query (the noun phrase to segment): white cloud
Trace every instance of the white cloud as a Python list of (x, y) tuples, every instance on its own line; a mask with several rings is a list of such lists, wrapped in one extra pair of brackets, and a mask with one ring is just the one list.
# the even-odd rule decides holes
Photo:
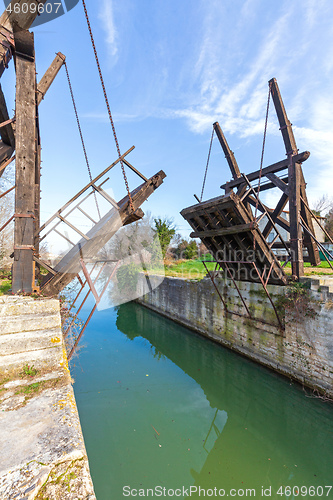
[(104, 30), (106, 31), (106, 41), (108, 45), (110, 53), (114, 58), (118, 52), (117, 40), (118, 36), (117, 31), (115, 26), (113, 10), (112, 0), (103, 0), (102, 5), (99, 16), (102, 22)]

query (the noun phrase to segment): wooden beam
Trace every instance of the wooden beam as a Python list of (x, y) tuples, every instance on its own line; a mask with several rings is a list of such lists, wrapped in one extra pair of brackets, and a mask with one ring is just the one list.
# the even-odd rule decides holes
[(94, 184), (102, 177), (121, 160), (123, 160), (125, 156), (127, 156), (135, 147), (133, 146), (128, 150), (120, 157), (108, 167), (88, 184), (82, 189), (63, 206), (50, 218), (42, 225), (39, 231), (40, 232), (61, 213), (73, 202), (77, 199), (88, 189)]
[[(288, 156), (292, 156), (293, 161), (295, 164), (295, 156), (297, 153), (297, 147), (291, 124), (287, 116), (280, 92), (275, 77), (269, 82), (274, 103), (280, 126), (280, 128), (285, 146), (286, 152)], [(310, 262), (314, 265), (318, 265), (320, 261), (319, 251), (315, 242), (306, 232), (304, 241), (309, 253)], [(300, 175), (299, 184), (295, 187), (300, 190), (301, 195), (307, 204), (306, 185), (301, 166), (300, 168)], [(298, 217), (302, 215), (311, 233), (314, 234), (313, 222), (308, 212), (301, 206), (301, 210)], [(295, 197), (298, 199), (298, 192)], [(298, 219), (298, 225), (300, 222)]]
[[(37, 99), (37, 92), (36, 94), (36, 102), (35, 106), (36, 122), (36, 143), (35, 166), (35, 207), (34, 234), (34, 245), (36, 254), (39, 255), (39, 237), (35, 235), (39, 231), (40, 223), (40, 195), (41, 191), (40, 187), (41, 169), (41, 143), (39, 123), (39, 117)], [(38, 273), (40, 269), (40, 265), (37, 261)], [(37, 79), (35, 82), (36, 89), (37, 87)]]
[(148, 179), (139, 171), (133, 166), (125, 159), (123, 161), (124, 165), (125, 164), (143, 180), (146, 182)]
[(9, 145), (3, 143), (3, 141), (0, 141), (0, 163), (5, 162), (10, 159), (14, 151), (14, 149)]
[[(316, 266), (320, 265), (321, 261), (319, 253), (318, 247), (315, 242), (305, 230), (304, 235), (304, 246), (307, 248), (309, 256), (309, 260), (312, 266)], [(310, 231), (314, 236), (315, 232), (312, 218), (309, 212), (305, 208), (303, 203), (301, 203), (301, 215)], [(302, 171), (301, 171), (301, 180), (300, 193), (301, 197), (308, 206), (308, 201), (306, 191), (306, 186)]]
[(291, 162), (288, 171), (290, 195), (289, 196), (289, 212), (290, 234), (290, 247), (292, 258), (291, 264), (292, 270), (292, 275), (298, 279), (304, 275), (303, 249), (302, 246), (302, 228), (300, 222), (301, 201), (300, 196), (301, 168), (300, 164)]
[(289, 189), (287, 184), (281, 179), (273, 173), (269, 173), (265, 176), (275, 185), (273, 186), (277, 187), (284, 192), (283, 193), (289, 196)]
[(35, 195), (35, 178), (36, 144), (37, 137), (36, 128), (36, 74), (34, 57), (31, 60), (31, 54), (34, 54), (34, 38), (33, 33), (20, 31), (17, 34), (21, 42), (23, 38), (27, 49), (26, 53), (16, 53), (16, 185), (15, 208), (14, 251), (13, 276), (12, 289), (15, 294), (19, 291), (31, 292), (33, 284), (33, 259), (34, 237)]
[(233, 153), (230, 148), (221, 128), (218, 122), (213, 123), (213, 127), (223, 150), (233, 177), (235, 179), (240, 178), (241, 174), (236, 160)]
[[(0, 135), (3, 142), (4, 143), (11, 146), (13, 148), (15, 148), (15, 139), (12, 122), (5, 126), (0, 128)], [(5, 122), (9, 120), (9, 115), (4, 95), (2, 91), (1, 84), (0, 86), (0, 123)]]
[(89, 241), (89, 237), (88, 237), (76, 227), (72, 224), (66, 219), (60, 215), (57, 216), (61, 219), (62, 223), (63, 222), (69, 226), (72, 229), (79, 234), (80, 234), (80, 236), (88, 241)]
[(0, 163), (0, 177), (1, 177), (6, 167), (15, 160), (15, 156), (14, 156), (9, 159), (2, 160)]
[[(38, 92), (37, 97), (37, 105), (39, 105), (63, 64), (65, 60), (65, 56), (59, 52), (54, 60), (42, 78), (37, 88)], [(2, 137), (2, 141), (0, 141), (0, 162), (6, 162), (12, 155), (15, 149), (15, 131), (12, 124), (10, 124), (0, 128), (0, 136)], [(0, 122), (8, 120), (8, 113), (5, 99), (0, 86)], [(0, 178), (3, 173), (3, 169), (0, 168)]]
[[(289, 160), (287, 157), (286, 159), (271, 165), (262, 169), (261, 176), (266, 176), (270, 173), (275, 173), (288, 168)], [(307, 160), (310, 156), (310, 152), (306, 151), (292, 157), (293, 163), (301, 163)], [(233, 180), (224, 184), (219, 187), (226, 190), (227, 188), (231, 189), (238, 186), (243, 183), (243, 178)], [(247, 174), (247, 177), (250, 182), (260, 178), (260, 170)]]
[(117, 209), (119, 210), (119, 207), (114, 199), (105, 192), (101, 187), (97, 186), (94, 184), (92, 184), (93, 189), (96, 191), (113, 206)]
[[(284, 192), (278, 203), (276, 207), (271, 213), (271, 217), (274, 223), (277, 223), (277, 220), (281, 213), (285, 207), (289, 199), (289, 198)], [(273, 228), (271, 221), (268, 221), (262, 233), (265, 238), (267, 238)]]
[(295, 138), (292, 129), (292, 125), (288, 118), (283, 102), (277, 82), (275, 78), (272, 78), (269, 82), (271, 92), (281, 131), (287, 154), (291, 154), (296, 155), (298, 151), (296, 144)]
[(43, 76), (37, 86), (37, 104), (39, 105), (42, 100), (43, 100), (46, 93), (50, 87), (61, 68), (65, 62), (66, 58), (61, 52), (58, 52), (55, 58), (48, 69)]
[[(276, 185), (271, 182), (266, 182), (268, 183), (262, 183), (260, 186), (260, 193), (269, 189), (276, 187)], [(288, 182), (288, 176), (287, 176), (280, 178), (283, 182), (287, 184)], [(258, 188), (256, 187), (253, 189), (257, 192), (258, 192)]]
[(190, 235), (191, 238), (199, 238), (219, 236), (223, 236), (231, 234), (236, 234), (253, 230), (258, 228), (258, 224), (254, 222), (249, 223), (240, 225), (236, 225), (231, 227), (225, 227), (225, 228), (203, 231), (192, 232)]
[(58, 274), (55, 272), (51, 266), (50, 266), (45, 262), (35, 256), (33, 258), (35, 262), (36, 262), (42, 267), (43, 267), (48, 271), (54, 275)]
[[(286, 220), (279, 216), (280, 217), (276, 217), (275, 223), (287, 231), (290, 232), (290, 224)], [(261, 203), (261, 204), (262, 205), (258, 204), (258, 210), (259, 210), (264, 213), (264, 210), (268, 211), (271, 216), (274, 211), (274, 210)], [(255, 198), (252, 196), (248, 196), (247, 199), (252, 206), (256, 207), (257, 202)]]

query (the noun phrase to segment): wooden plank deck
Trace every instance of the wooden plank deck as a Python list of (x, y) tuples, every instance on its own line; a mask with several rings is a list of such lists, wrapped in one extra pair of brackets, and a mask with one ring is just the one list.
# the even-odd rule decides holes
[(130, 208), (128, 196), (125, 197), (117, 203), (119, 210), (114, 207), (76, 244), (61, 260), (54, 269), (56, 271), (56, 275), (50, 272), (45, 278), (41, 288), (42, 292), (48, 296), (56, 295), (75, 278), (81, 270), (80, 259), (87, 260), (94, 258), (98, 252), (111, 238), (121, 227), (142, 218), (144, 214), (140, 208), (142, 204), (163, 182), (163, 180), (166, 176), (163, 170), (159, 172), (131, 192), (135, 212), (133, 213)]
[(255, 282), (259, 283), (260, 279), (251, 262), (255, 262), (259, 272), (265, 280), (270, 269), (273, 269), (267, 283), (284, 285), (288, 280), (277, 258), (272, 251), (245, 205), (233, 191), (227, 194), (181, 210), (181, 214), (193, 228), (195, 237), (199, 237), (208, 250), (219, 263), (225, 271), (228, 266), (236, 280)]

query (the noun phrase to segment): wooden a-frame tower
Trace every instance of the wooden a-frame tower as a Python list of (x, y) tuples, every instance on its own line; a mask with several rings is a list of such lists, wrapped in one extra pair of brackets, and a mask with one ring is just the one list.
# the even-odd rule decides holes
[[(38, 107), (64, 62), (65, 57), (59, 52), (41, 80), (37, 84), (34, 43), (34, 34), (28, 31), (37, 16), (38, 4), (45, 4), (47, 0), (27, 0), (21, 1), (13, 0), (11, 9), (5, 10), (0, 19), (0, 77), (13, 57), (16, 71), (16, 103), (15, 116), (10, 119), (4, 95), (0, 86), (0, 176), (6, 167), (15, 159), (15, 213), (11, 219), (15, 221), (14, 230), (13, 277), (12, 292), (22, 291), (31, 292), (34, 286), (35, 263), (34, 256), (38, 251), (38, 241), (35, 236), (36, 230), (40, 223), (40, 175), (41, 149), (38, 111)], [(27, 13), (23, 13), (22, 4), (28, 4)], [(36, 9), (31, 8), (32, 3), (36, 5)], [(14, 4), (19, 5), (14, 10)]]
[[(119, 158), (81, 190), (42, 226), (40, 226), (40, 177), (41, 147), (38, 112), (38, 107), (65, 61), (65, 56), (59, 52), (42, 79), (37, 84), (35, 59), (34, 34), (28, 31), (37, 15), (38, 5), (45, 4), (47, 0), (12, 0), (11, 7), (4, 12), (0, 19), (0, 77), (13, 56), (16, 70), (16, 105), (15, 116), (10, 119), (4, 96), (0, 87), (0, 176), (8, 165), (15, 159), (16, 163), (15, 186), (15, 214), (1, 227), (0, 231), (13, 220), (15, 221), (12, 284), (12, 292), (32, 292), (36, 287), (36, 270), (41, 265), (50, 272), (42, 281), (42, 290), (45, 295), (56, 295), (82, 271), (86, 270), (84, 259), (94, 259), (101, 248), (114, 234), (122, 226), (141, 219), (144, 214), (139, 207), (162, 183), (165, 176), (163, 170), (148, 179), (127, 161), (125, 156), (134, 149), (134, 146)], [(140, 177), (144, 182), (117, 203), (101, 187), (108, 179), (97, 185), (97, 181), (119, 162), (123, 163)], [(53, 230), (70, 242), (73, 247), (54, 270), (39, 258), (39, 243)], [(81, 203), (92, 194), (99, 195), (111, 204), (111, 210), (98, 221), (94, 221), (92, 217), (82, 209)], [(68, 215), (76, 209), (95, 224), (88, 233), (84, 234), (67, 219)], [(73, 243), (56, 229), (61, 222), (81, 236), (80, 242)], [(41, 233), (46, 227), (49, 231), (42, 236)], [(54, 227), (47, 227), (55, 220)], [(22, 3), (28, 7), (22, 10)]]
[[(293, 276), (298, 280), (304, 273), (303, 247), (307, 249), (309, 262), (314, 266), (320, 264), (320, 259), (313, 224), (313, 215), (309, 208), (304, 177), (301, 164), (311, 155), (307, 150), (299, 154), (291, 124), (287, 116), (276, 79), (272, 79), (269, 83), (270, 91), (275, 107), (286, 152), (286, 159), (246, 175), (241, 173), (235, 157), (228, 144), (220, 125), (216, 122), (213, 126), (227, 160), (233, 179), (220, 187), (225, 190), (225, 195), (184, 209), (181, 213), (195, 231), (190, 236), (200, 238), (213, 255), (227, 248), (232, 251), (234, 257), (225, 262), (219, 261), (223, 269), (232, 268), (238, 279), (249, 281), (262, 281), (256, 272), (246, 273), (246, 268), (251, 267), (253, 259), (259, 270), (270, 272), (267, 282), (285, 284), (286, 278), (284, 271), (272, 249), (277, 247), (284, 248), (286, 252), (286, 260), (291, 263)], [(263, 204), (259, 197), (259, 193), (277, 187), (281, 192), (281, 197), (274, 209)], [(282, 238), (279, 231), (279, 226), (290, 234), (289, 242)], [(288, 203), (289, 205), (289, 222), (280, 215)], [(266, 240), (273, 229), (276, 234), (272, 243)], [(259, 223), (266, 215), (266, 224), (262, 231), (259, 228)], [(255, 259), (246, 258), (253, 249), (256, 253)], [(236, 257), (237, 251), (243, 254), (241, 259)], [(275, 174), (286, 171), (281, 178)], [(257, 218), (253, 211), (258, 211), (261, 215)]]
[[(216, 121), (213, 126), (228, 163), (233, 179), (220, 187), (226, 191), (224, 195), (203, 202), (196, 196), (198, 203), (182, 210), (181, 214), (189, 223), (193, 230), (191, 237), (200, 238), (211, 254), (216, 265), (215, 270), (222, 271), (225, 277), (231, 279), (238, 292), (249, 317), (251, 313), (241, 293), (236, 281), (248, 281), (262, 284), (275, 311), (281, 327), (281, 322), (267, 288), (268, 284), (286, 285), (288, 281), (283, 267), (290, 261), (294, 280), (299, 280), (304, 274), (304, 249), (308, 250), (306, 260), (315, 266), (320, 264), (318, 245), (325, 253), (325, 249), (316, 238), (314, 229), (313, 218), (320, 222), (309, 208), (306, 191), (306, 185), (301, 165), (311, 155), (307, 150), (299, 154), (292, 128), (285, 109), (276, 79), (269, 80), (269, 95), (273, 100), (286, 152), (286, 159), (247, 174), (242, 174), (220, 126)], [(262, 192), (277, 187), (281, 192), (281, 197), (273, 209), (263, 203), (259, 196)], [(219, 273), (210, 273), (205, 267), (225, 307), (226, 313), (230, 312), (225, 301), (219, 291), (218, 286), (214, 279)], [(283, 263), (280, 261), (274, 249), (284, 249)], [(289, 209), (289, 220), (280, 216), (288, 203)], [(289, 237), (282, 236), (280, 228), (286, 231)], [(272, 238), (268, 238), (273, 229), (275, 234)], [(268, 99), (266, 122), (270, 103)]]

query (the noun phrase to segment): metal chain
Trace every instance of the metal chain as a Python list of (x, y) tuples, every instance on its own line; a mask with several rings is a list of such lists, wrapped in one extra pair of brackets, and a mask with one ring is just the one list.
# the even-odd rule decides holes
[[(264, 131), (263, 142), (261, 156), (260, 169), (258, 185), (258, 190), (257, 194), (259, 198), (262, 173), (263, 161), (264, 155), (265, 145), (267, 130), (268, 121), (269, 109), (270, 102), (271, 88), (271, 83), (269, 83), (269, 87), (268, 94), (266, 112), (265, 122)], [(258, 206), (258, 201), (257, 199), (255, 217), (256, 218)]]
[[(268, 96), (267, 101), (266, 113), (264, 130), (263, 141), (261, 156), (260, 167), (258, 186), (257, 197), (256, 202), (255, 215), (254, 219), (256, 220), (258, 207), (260, 190), (262, 173), (263, 161), (265, 148), (265, 144), (267, 131), (268, 120), (269, 110), (270, 101), (271, 89), (271, 83), (269, 82)], [(255, 250), (255, 247), (256, 239), (254, 238), (253, 242), (253, 246)]]
[[(65, 68), (69, 87), (75, 114), (82, 145), (83, 150), (90, 179), (90, 181), (93, 181), (89, 163), (85, 145), (84, 141), (81, 127), (78, 114), (75, 100), (71, 83), (66, 60), (65, 59), (64, 64)], [(101, 216), (97, 199), (96, 194), (94, 191), (94, 195), (96, 206), (98, 213), (99, 219), (101, 219)]]
[(206, 180), (207, 174), (210, 158), (210, 157), (212, 146), (214, 135), (214, 129), (213, 127), (212, 133), (209, 150), (207, 161), (206, 168), (203, 181), (202, 189), (200, 198), (200, 202), (202, 201), (205, 184)]
[(90, 36), (93, 49), (98, 70), (102, 87), (105, 100), (110, 121), (117, 150), (126, 187), (129, 199), (130, 208), (133, 212), (135, 211), (127, 179), (123, 162), (121, 158), (121, 154), (119, 145), (114, 124), (109, 103), (103, 78), (98, 56), (94, 39), (89, 18), (86, 6), (85, 0), (82, 0), (82, 2), (86, 19)]

